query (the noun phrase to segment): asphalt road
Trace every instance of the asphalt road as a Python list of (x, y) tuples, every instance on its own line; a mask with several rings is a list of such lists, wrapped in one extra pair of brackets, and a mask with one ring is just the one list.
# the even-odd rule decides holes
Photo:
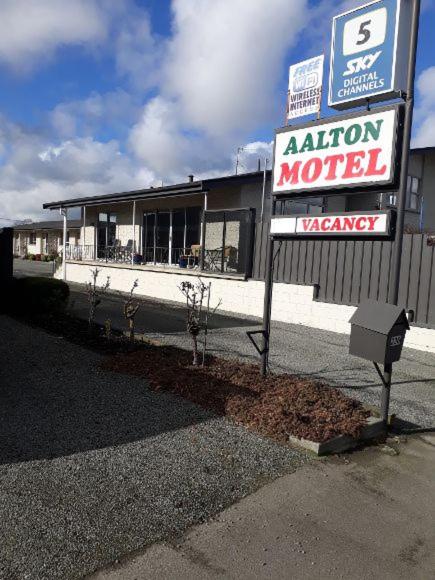
[[(379, 405), (381, 384), (373, 366), (368, 362), (348, 354), (349, 336), (315, 329), (301, 325), (272, 323), (272, 332), (270, 364), (272, 370), (315, 377), (341, 388), (349, 395), (373, 405)], [(404, 348), (401, 361), (394, 365), (391, 410), (400, 420), (397, 427), (407, 432), (419, 429), (435, 429), (435, 354)], [(185, 331), (185, 309), (178, 304), (141, 299), (141, 306), (136, 319), (136, 331), (155, 339), (186, 348), (190, 348), (190, 340)], [(246, 330), (259, 329), (260, 319), (236, 317), (229, 315), (216, 314), (211, 323), (211, 331), (208, 336), (208, 346), (211, 352), (221, 356), (234, 356), (246, 360), (258, 360), (258, 356), (246, 335)], [(115, 294), (107, 294), (97, 310), (96, 320), (102, 323), (109, 319), (114, 327), (126, 328), (123, 313), (123, 298)], [(87, 299), (82, 287), (72, 284), (71, 308), (77, 315), (86, 318), (88, 310)]]
[(54, 262), (44, 262), (18, 259), (14, 259), (13, 266), (14, 272), (14, 276), (17, 277), (34, 276), (51, 277), (53, 276), (54, 266)]

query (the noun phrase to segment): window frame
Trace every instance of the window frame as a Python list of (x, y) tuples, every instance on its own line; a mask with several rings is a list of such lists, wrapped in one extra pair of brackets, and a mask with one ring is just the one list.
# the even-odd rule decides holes
[[(405, 209), (407, 211), (419, 214), (421, 213), (422, 206), (423, 196), (421, 192), (421, 186), (422, 178), (411, 174), (407, 178), (406, 198)], [(387, 203), (386, 205), (393, 208), (397, 208), (397, 192), (393, 193), (387, 193)], [(414, 197), (417, 201), (416, 202), (416, 207), (411, 207), (411, 201)], [(416, 184), (416, 191), (412, 191), (413, 184)]]

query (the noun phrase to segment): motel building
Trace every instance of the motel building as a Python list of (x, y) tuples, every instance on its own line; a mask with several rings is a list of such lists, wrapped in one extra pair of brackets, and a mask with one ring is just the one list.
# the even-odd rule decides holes
[[(14, 256), (18, 258), (22, 258), (29, 255), (54, 257), (61, 254), (63, 249), (63, 222), (59, 220), (55, 221), (47, 221), (32, 223), (28, 223), (14, 226), (13, 249)], [(72, 247), (80, 245), (80, 237), (82, 224), (80, 220), (70, 220), (68, 226), (66, 240), (68, 246)]]
[[(128, 292), (138, 279), (137, 294), (159, 299), (183, 302), (183, 297), (179, 289), (180, 282), (193, 275), (212, 280), (212, 304), (222, 300), (221, 310), (261, 318), (263, 310), (266, 249), (271, 212), (271, 174), (270, 170), (196, 181), (191, 175), (185, 183), (159, 187), (45, 203), (43, 208), (63, 212), (66, 231), (71, 232), (65, 248), (58, 242), (64, 260), (54, 275), (71, 282), (84, 283), (90, 279), (90, 270), (97, 265), (101, 285), (109, 275), (112, 290)], [(359, 302), (368, 297), (387, 301), (392, 245), (391, 241), (298, 240), (281, 242), (277, 247), (274, 268), (275, 281), (272, 308), (272, 319), (346, 333), (350, 330), (349, 320)], [(407, 344), (415, 348), (435, 350), (435, 256), (432, 243), (435, 230), (435, 148), (412, 149), (409, 170), (403, 268), (403, 288), (400, 299), (413, 315), (413, 332), (408, 333)], [(343, 194), (336, 190), (324, 197), (316, 196), (275, 202), (274, 215), (304, 214), (310, 227), (320, 227), (309, 220), (326, 212), (356, 212), (395, 208), (396, 192)], [(16, 228), (16, 236), (26, 236), (27, 250), (48, 231), (33, 224)], [(71, 237), (77, 223), (68, 219), (68, 212), (80, 208), (80, 232)], [(370, 227), (369, 220), (354, 222), (356, 227)], [(58, 223), (55, 235), (60, 243), (62, 230)]]

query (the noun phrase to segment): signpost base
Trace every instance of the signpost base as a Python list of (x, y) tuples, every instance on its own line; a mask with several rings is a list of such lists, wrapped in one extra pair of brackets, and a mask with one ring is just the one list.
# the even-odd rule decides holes
[(375, 361), (374, 365), (382, 382), (381, 403), (381, 416), (385, 430), (386, 432), (388, 429), (388, 421), (389, 407), (391, 387), (392, 367), (392, 363), (388, 363), (384, 365), (384, 372), (382, 373), (379, 367)]

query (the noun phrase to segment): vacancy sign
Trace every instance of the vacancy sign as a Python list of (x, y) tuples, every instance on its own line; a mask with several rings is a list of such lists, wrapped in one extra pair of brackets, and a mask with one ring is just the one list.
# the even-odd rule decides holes
[(287, 115), (288, 120), (307, 115), (316, 114), (320, 111), (323, 76), (324, 56), (323, 55), (309, 59), (289, 67), (289, 73), (288, 104)]
[(377, 211), (375, 212), (339, 213), (335, 214), (307, 215), (286, 217), (273, 217), (271, 220), (271, 226), (270, 235), (278, 237), (370, 237), (389, 237), (391, 233), (391, 215), (389, 211)]
[(273, 187), (273, 194), (291, 193), (303, 195), (313, 195), (313, 190), (317, 194), (323, 190), (388, 185), (395, 181), (396, 139), (399, 109), (396, 105), (364, 113), (354, 113), (345, 117), (336, 117), (296, 127), (286, 127), (277, 130), (275, 140)]
[(373, 101), (386, 100), (399, 95), (400, 91), (405, 91), (411, 22), (410, 9), (412, 2), (405, 0), (377, 0), (333, 18), (333, 22), (328, 103), (331, 108), (342, 109), (365, 104), (368, 100)]

